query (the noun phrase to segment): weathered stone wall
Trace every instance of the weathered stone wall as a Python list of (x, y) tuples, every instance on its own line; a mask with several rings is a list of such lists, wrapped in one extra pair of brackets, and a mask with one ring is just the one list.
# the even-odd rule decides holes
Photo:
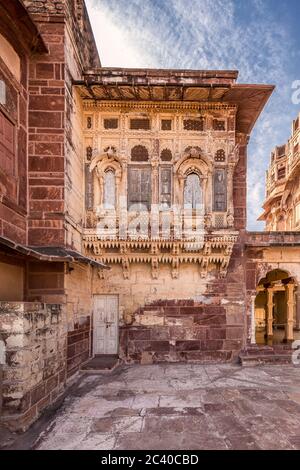
[(65, 275), (65, 286), (67, 313), (68, 332), (67, 341), (67, 356), (68, 360), (67, 363), (68, 377), (77, 372), (81, 364), (85, 362), (91, 355), (92, 326), (92, 285), (93, 267), (75, 264), (71, 266), (72, 271)]
[(10, 25), (5, 23), (0, 10), (0, 45), (2, 40), (9, 49), (19, 62), (19, 71), (12, 68), (9, 61), (4, 62), (4, 55), (1, 59), (1, 46), (0, 50), (0, 77), (1, 85), (5, 91), (5, 99), (1, 99), (0, 108), (0, 221), (0, 234), (17, 242), (26, 243), (27, 186), (27, 109), (28, 101), (27, 97), (28, 59), (18, 41), (16, 37), (11, 37), (10, 30)]
[(73, 95), (72, 80), (80, 79), (84, 68), (88, 68), (100, 64), (92, 34), (85, 6), (83, 1), (57, 1), (46, 0), (41, 2), (25, 1), (26, 6), (36, 22), (49, 49), (49, 54), (37, 55), (30, 63), (29, 99), (29, 124), (30, 128), (29, 145), (30, 206), (29, 243), (35, 245), (43, 244), (62, 245), (68, 244), (81, 250), (80, 238), (83, 213), (82, 186), (82, 174), (83, 169), (80, 131), (81, 127), (79, 103)]
[(5, 342), (6, 356), (6, 362), (3, 369), (3, 398), (2, 421), (12, 429), (26, 429), (39, 415), (43, 409), (57, 399), (64, 389), (66, 380), (66, 315), (62, 306), (53, 304), (0, 302), (0, 338)]
[(161, 265), (157, 281), (152, 279), (150, 266), (143, 264), (131, 265), (131, 278), (124, 280), (121, 267), (111, 265), (111, 270), (105, 273), (105, 279), (94, 278), (93, 289), (94, 294), (119, 294), (120, 355), (125, 361), (148, 362), (173, 361), (215, 361), (234, 360), (246, 341), (245, 316), (245, 307), (244, 272), (241, 248), (238, 243), (234, 249), (226, 278), (220, 279), (213, 273), (208, 273), (207, 278), (201, 278), (199, 266), (189, 263), (180, 266), (179, 279), (172, 279), (170, 267)]

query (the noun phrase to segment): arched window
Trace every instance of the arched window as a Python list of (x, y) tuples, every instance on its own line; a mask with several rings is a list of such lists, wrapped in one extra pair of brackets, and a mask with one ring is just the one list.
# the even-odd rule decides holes
[(149, 157), (148, 151), (146, 147), (142, 145), (137, 145), (133, 147), (131, 151), (131, 159), (132, 161), (141, 162), (148, 161)]
[(190, 173), (187, 177), (185, 181), (184, 192), (184, 207), (186, 208), (190, 208), (195, 209), (200, 206), (198, 205), (202, 204), (202, 191), (201, 184), (199, 176), (195, 173)]
[(116, 185), (115, 174), (113, 170), (109, 170), (104, 173), (104, 207), (107, 209), (111, 209), (115, 208), (116, 200)]
[(169, 149), (166, 148), (161, 151), (160, 157), (162, 161), (171, 161), (172, 159), (172, 153), (170, 149)]

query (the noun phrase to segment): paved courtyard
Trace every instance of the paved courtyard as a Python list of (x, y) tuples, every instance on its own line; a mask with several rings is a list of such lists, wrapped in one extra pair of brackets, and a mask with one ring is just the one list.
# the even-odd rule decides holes
[(164, 365), (133, 366), (120, 368), (111, 374), (104, 375), (85, 375), (73, 389), (40, 436), (35, 447), (39, 449), (144, 449), (148, 450), (171, 449), (300, 449), (300, 369), (292, 366), (267, 366), (248, 368), (232, 365), (203, 365), (170, 364)]

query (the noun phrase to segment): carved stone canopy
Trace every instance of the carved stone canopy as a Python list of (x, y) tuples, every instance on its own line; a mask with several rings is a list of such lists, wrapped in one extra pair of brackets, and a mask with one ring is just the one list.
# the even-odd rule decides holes
[(92, 172), (96, 169), (99, 177), (103, 176), (105, 172), (109, 169), (114, 170), (117, 178), (122, 177), (122, 164), (120, 158), (115, 153), (109, 152), (102, 154), (98, 155), (94, 157), (90, 165), (90, 172)]

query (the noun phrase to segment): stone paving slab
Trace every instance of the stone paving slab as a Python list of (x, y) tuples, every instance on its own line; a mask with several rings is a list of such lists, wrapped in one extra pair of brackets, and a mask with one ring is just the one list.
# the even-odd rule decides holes
[(129, 449), (158, 450), (237, 449), (300, 449), (300, 369), (291, 365), (272, 365), (249, 368), (242, 368), (237, 365), (221, 365), (162, 364), (158, 365), (136, 365), (123, 367), (106, 376), (83, 376), (77, 386), (72, 389), (70, 394), (40, 435), (35, 447), (39, 449), (75, 449), (122, 450)]

